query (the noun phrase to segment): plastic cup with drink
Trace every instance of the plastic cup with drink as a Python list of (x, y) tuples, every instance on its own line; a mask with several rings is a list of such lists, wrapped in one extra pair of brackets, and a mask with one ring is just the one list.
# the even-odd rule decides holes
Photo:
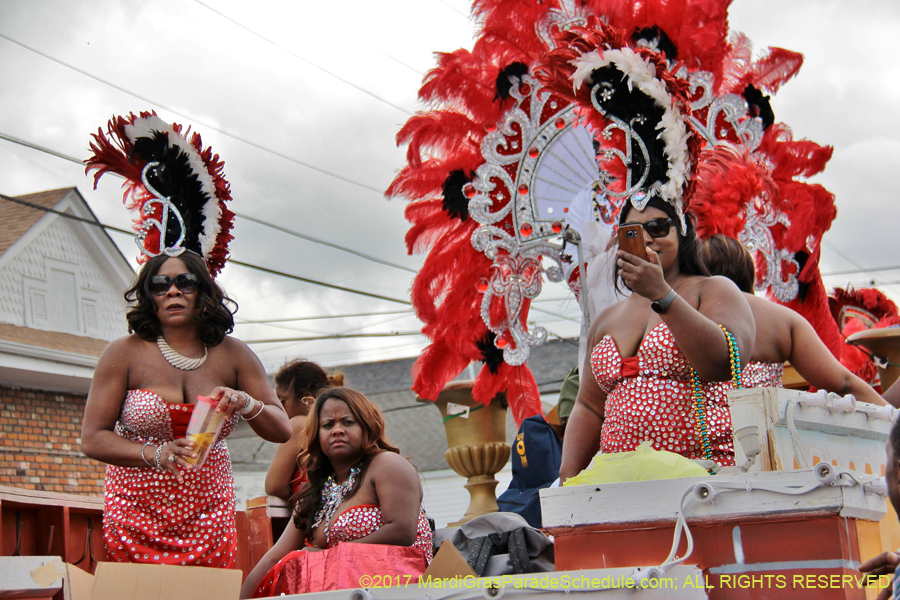
[(186, 438), (194, 443), (192, 451), (197, 454), (197, 458), (184, 457), (185, 461), (198, 468), (203, 465), (212, 447), (217, 440), (225, 423), (224, 413), (216, 412), (215, 408), (220, 402), (204, 396), (198, 396), (186, 433)]

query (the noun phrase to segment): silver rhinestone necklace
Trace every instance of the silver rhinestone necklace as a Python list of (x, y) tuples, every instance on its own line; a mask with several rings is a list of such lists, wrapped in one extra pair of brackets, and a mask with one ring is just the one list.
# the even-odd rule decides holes
[(157, 337), (157, 344), (161, 353), (170, 365), (180, 370), (187, 371), (195, 370), (205, 363), (208, 353), (208, 349), (204, 343), (204, 355), (200, 358), (188, 358), (182, 355), (170, 347), (162, 335)]

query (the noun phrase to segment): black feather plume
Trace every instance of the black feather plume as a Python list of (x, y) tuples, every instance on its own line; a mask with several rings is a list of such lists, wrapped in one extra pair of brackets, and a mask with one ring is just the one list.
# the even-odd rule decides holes
[(462, 189), (470, 180), (463, 170), (453, 170), (448, 176), (443, 184), (443, 208), (447, 211), (451, 218), (458, 218), (464, 222), (468, 219), (468, 200), (463, 193)]
[(496, 347), (494, 343), (496, 336), (493, 331), (488, 331), (482, 339), (477, 341), (476, 344), (482, 355), (483, 361), (487, 366), (490, 373), (495, 375), (499, 372), (499, 368), (503, 361), (503, 351)]
[[(648, 188), (655, 182), (667, 182), (668, 159), (665, 154), (665, 143), (662, 139), (657, 128), (665, 113), (665, 108), (657, 105), (653, 98), (639, 90), (637, 86), (629, 89), (628, 80), (622, 71), (611, 64), (592, 71), (591, 85), (599, 84), (594, 93), (596, 101), (607, 113), (631, 125), (635, 132), (640, 136), (647, 148), (650, 158), (650, 170), (643, 187)], [(631, 171), (638, 177), (646, 168), (643, 155), (639, 150), (632, 153)]]
[(654, 26), (637, 29), (632, 35), (632, 41), (637, 42), (642, 40), (648, 43), (648, 47), (656, 51), (664, 53), (666, 58), (669, 62), (673, 62), (677, 61), (677, 48), (664, 31), (659, 26), (655, 25)]
[[(202, 190), (202, 186), (196, 174), (191, 168), (188, 155), (176, 145), (169, 145), (167, 133), (155, 131), (151, 136), (135, 138), (132, 156), (136, 155), (148, 162), (159, 162), (160, 164), (147, 172), (147, 179), (154, 188), (165, 197), (169, 197), (183, 218), (186, 229), (182, 246), (202, 256), (200, 237), (202, 230), (203, 207), (209, 198)], [(165, 246), (170, 247), (174, 245), (181, 233), (179, 224), (174, 214), (170, 213), (166, 225), (166, 233)]]
[(749, 112), (752, 117), (758, 117), (762, 120), (764, 130), (773, 124), (775, 119), (773, 110), (770, 103), (770, 97), (763, 94), (752, 85), (748, 85), (742, 94), (749, 106)]
[(514, 84), (512, 78), (514, 77), (521, 81), (522, 76), (528, 73), (528, 66), (520, 62), (513, 62), (500, 71), (496, 79), (496, 92), (494, 100), (504, 101), (510, 97), (510, 90)]

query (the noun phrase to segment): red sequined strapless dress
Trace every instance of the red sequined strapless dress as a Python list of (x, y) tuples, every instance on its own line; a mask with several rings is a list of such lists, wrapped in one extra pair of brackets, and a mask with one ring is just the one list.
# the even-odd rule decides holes
[(778, 388), (782, 387), (784, 363), (772, 363), (752, 362), (747, 364), (741, 374), (742, 382), (744, 388), (766, 387), (774, 387)]
[[(238, 417), (236, 413), (225, 425), (220, 438), (212, 448), (201, 470), (184, 470), (184, 484), (179, 484), (171, 472), (148, 467), (134, 468), (109, 465), (106, 472), (103, 526), (104, 538), (110, 559), (119, 562), (153, 563), (234, 568), (236, 547), (235, 496), (231, 464), (224, 438), (233, 431)], [(115, 430), (117, 434), (140, 444), (149, 442), (156, 446), (185, 436), (186, 428), (193, 410), (193, 405), (168, 403), (156, 394), (146, 390), (131, 390), (127, 393)]]
[[(632, 451), (645, 440), (650, 440), (654, 449), (675, 452), (691, 459), (703, 458), (695, 413), (690, 366), (665, 323), (660, 323), (641, 341), (636, 357), (622, 358), (613, 338), (607, 335), (594, 348), (591, 354), (592, 371), (600, 388), (607, 393), (604, 422), (601, 434), (601, 450), (606, 453)], [(708, 383), (702, 381), (710, 440), (714, 460), (721, 466), (734, 465), (734, 453), (731, 421), (725, 393), (734, 386), (729, 382)]]
[(433, 557), (432, 533), (424, 510), (420, 509), (415, 543), (410, 547), (375, 544), (345, 544), (362, 551), (333, 554), (343, 543), (363, 538), (375, 532), (384, 525), (380, 509), (378, 505), (360, 505), (346, 509), (334, 519), (327, 533), (328, 550), (321, 552), (294, 551), (286, 555), (264, 576), (253, 597), (260, 598), (285, 594), (297, 594), (376, 585), (382, 580), (383, 587), (400, 586), (405, 583), (416, 583)]

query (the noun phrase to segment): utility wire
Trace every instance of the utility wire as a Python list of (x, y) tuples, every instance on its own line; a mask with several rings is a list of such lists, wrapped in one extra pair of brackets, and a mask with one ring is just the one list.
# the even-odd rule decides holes
[[(228, 263), (314, 285), (358, 295), (408, 305), (412, 304), (407, 300), (399, 299), (336, 285), (295, 275), (269, 268), (229, 258)], [(99, 227), (105, 230), (133, 236), (133, 232), (112, 226), (103, 224), (98, 221), (87, 219), (49, 208), (30, 202), (0, 194), (0, 199), (15, 203), (46, 212), (52, 213), (62, 217)]]
[[(415, 274), (417, 271), (404, 266), (377, 258), (327, 241), (312, 237), (278, 225), (240, 213), (235, 213), (235, 216), (282, 232), (314, 243), (323, 245), (346, 252), (367, 260)], [(0, 133), (0, 138), (82, 165), (82, 161), (55, 151)], [(532, 305), (532, 310), (573, 322), (580, 322), (580, 320), (551, 311), (549, 311)], [(350, 289), (314, 281), (297, 276), (291, 276), (275, 271), (271, 272), (295, 278), (301, 281), (325, 286), (344, 291), (350, 291)], [(231, 259), (228, 261), (249, 268), (266, 269)], [(103, 227), (115, 231), (128, 234), (130, 232), (109, 226), (103, 225)], [(0, 197), (15, 202), (24, 203), (23, 201), (5, 196)], [(34, 208), (42, 210), (49, 210), (42, 206), (28, 204)], [(390, 299), (380, 296), (372, 296), (376, 298), (399, 302), (395, 299)], [(559, 299), (547, 299), (542, 301), (555, 301)], [(58, 213), (64, 216), (71, 217), (72, 215)]]
[[(403, 300), (314, 280), (230, 258), (229, 263), (270, 274), (336, 290), (381, 300), (409, 305), (412, 303), (407, 300)], [(0, 194), (0, 199), (29, 207), (107, 230), (131, 236), (134, 233), (112, 226), (103, 224), (98, 221), (84, 218), (16, 198)], [(340, 339), (370, 337), (391, 337), (413, 335), (424, 335), (420, 332), (399, 332), (397, 333), (367, 334), (339, 334), (301, 338), (287, 338), (251, 341), (247, 344), (260, 343), (297, 342), (313, 341), (329, 339)], [(569, 343), (573, 343), (558, 334), (547, 332), (555, 337)]]
[(262, 344), (288, 342), (300, 342), (339, 339), (362, 338), (391, 337), (425, 335), (420, 331), (415, 331), (411, 332), (368, 333), (344, 334), (335, 334), (309, 337), (281, 338), (245, 341), (246, 344)]
[(3, 133), (0, 133), (0, 138), (13, 143), (29, 148), (48, 154), (55, 156), (64, 160), (72, 162), (83, 167), (84, 165), (83, 161), (73, 157), (58, 152), (42, 146), (25, 141)]
[[(376, 263), (412, 273), (418, 273), (414, 269), (375, 257), (334, 243), (323, 240), (242, 213), (234, 212), (236, 217), (256, 223), (304, 240), (336, 249)], [(27, 142), (0, 132), (0, 138), (13, 143), (55, 156), (84, 167), (83, 161), (41, 146)], [(120, 177), (116, 172), (111, 174)]]
[(412, 313), (410, 310), (399, 310), (393, 311), (373, 312), (314, 316), (286, 318), (251, 320), (240, 319), (239, 324), (267, 324), (308, 320), (317, 320), (362, 317)]
[(379, 264), (406, 271), (415, 274), (417, 271), (408, 267), (377, 258), (337, 244), (309, 236), (287, 228), (241, 213), (233, 213), (238, 217), (308, 241), (340, 250)]
[(377, 193), (382, 196), (384, 191), (375, 187), (343, 176), (329, 170), (318, 167), (282, 153), (265, 147), (240, 136), (225, 131), (220, 128), (179, 112), (165, 105), (114, 84), (20, 42), (0, 33), (1, 38), (92, 79), (138, 99), (158, 107), (235, 140), (288, 161), (346, 182)]
[(843, 275), (849, 275), (861, 273), (868, 273), (893, 270), (900, 270), (900, 265), (894, 265), (896, 266), (891, 266), (871, 268), (861, 268), (853, 270), (838, 271), (821, 274), (823, 277)]
[(213, 8), (200, 0), (195, 0), (197, 3), (244, 30), (302, 61), (311, 66), (358, 90), (381, 102), (386, 104), (408, 115), (412, 116), (414, 113), (376, 94), (345, 79), (309, 60), (290, 50), (239, 22), (220, 11)]

